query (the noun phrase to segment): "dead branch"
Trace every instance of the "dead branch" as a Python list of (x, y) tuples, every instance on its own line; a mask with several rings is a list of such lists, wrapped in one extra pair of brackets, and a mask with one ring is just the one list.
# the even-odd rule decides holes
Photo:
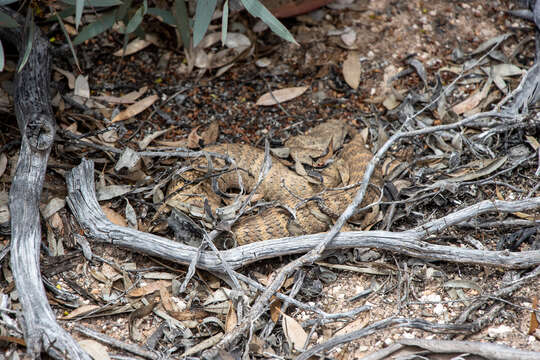
[(493, 360), (532, 360), (540, 358), (540, 353), (514, 349), (503, 345), (469, 341), (453, 341), (437, 340), (415, 339), (401, 339), (398, 343), (405, 345), (416, 346), (434, 353), (465, 353), (477, 355)]
[(147, 350), (137, 345), (132, 344), (128, 344), (95, 331), (81, 325), (76, 325), (75, 329), (85, 335), (91, 338), (98, 340), (103, 343), (108, 345), (131, 353), (148, 359), (155, 360), (160, 358), (159, 354), (155, 352)]
[[(505, 268), (527, 268), (540, 264), (540, 250), (519, 252), (499, 251), (487, 251), (432, 244), (421, 241), (427, 236), (444, 230), (463, 221), (467, 221), (476, 216), (490, 212), (500, 212), (505, 213), (540, 209), (540, 196), (532, 199), (513, 201), (485, 201), (450, 214), (440, 219), (427, 223), (425, 227), (405, 232), (371, 231), (345, 232), (339, 233), (327, 249), (364, 248), (376, 248), (418, 258)], [(67, 175), (68, 198), (67, 202), (73, 213), (88, 235), (96, 240), (189, 266), (199, 250), (195, 248), (162, 237), (113, 224), (105, 217), (98, 203), (94, 188), (93, 175), (93, 162), (84, 159), (81, 164)], [(233, 270), (254, 262), (275, 257), (306, 252), (314, 248), (327, 234), (315, 234), (257, 242), (220, 252), (222, 259), (228, 263)], [(197, 266), (202, 269), (219, 272), (223, 272), (220, 258), (212, 251), (202, 251)]]
[(20, 24), (19, 28), (11, 29), (3, 28), (0, 35), (17, 46), (20, 57), (20, 66), (27, 41), (32, 41), (32, 48), (26, 64), (15, 76), (15, 93), (14, 100), (16, 117), (22, 137), (20, 153), (10, 192), (11, 230), (11, 267), (24, 314), (24, 336), (27, 346), (27, 352), (33, 358), (38, 357), (41, 352), (46, 352), (55, 359), (91, 359), (56, 321), (56, 317), (48, 302), (41, 278), (39, 264), (39, 252), (41, 240), (41, 229), (39, 203), (48, 160), (55, 133), (55, 124), (49, 96), (50, 62), (48, 43), (31, 19), (27, 20), (23, 30), (23, 19), (8, 8), (1, 8), (4, 12), (14, 16)]

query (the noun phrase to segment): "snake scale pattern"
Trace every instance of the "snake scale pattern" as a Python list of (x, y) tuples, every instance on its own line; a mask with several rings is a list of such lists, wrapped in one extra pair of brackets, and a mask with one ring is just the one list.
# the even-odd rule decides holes
[[(355, 135), (350, 142), (346, 144), (331, 164), (321, 171), (319, 181), (310, 181), (284, 165), (276, 158), (272, 158), (272, 165), (266, 176), (255, 192), (254, 199), (274, 203), (282, 206), (274, 206), (242, 215), (230, 229), (239, 245), (275, 238), (322, 232), (327, 231), (332, 223), (352, 201), (358, 187), (342, 190), (331, 189), (359, 183), (362, 179), (367, 165), (373, 154), (367, 149), (360, 135)], [(236, 168), (223, 171), (229, 167), (224, 160), (213, 157), (209, 167), (208, 156), (194, 160), (191, 167), (169, 186), (167, 205), (211, 223), (227, 204), (233, 203), (234, 197), (227, 198), (216, 194), (216, 183), (222, 193), (232, 192), (241, 188), (239, 182), (240, 174), (245, 195), (254, 189), (265, 158), (263, 150), (249, 145), (235, 144), (222, 144), (205, 147), (203, 151), (224, 154), (234, 159)], [(372, 176), (368, 190), (361, 206), (365, 206), (375, 201), (379, 196), (382, 183), (381, 172), (377, 169)], [(361, 213), (354, 216), (352, 221), (361, 221), (365, 214)], [(215, 183), (212, 187), (212, 177)]]

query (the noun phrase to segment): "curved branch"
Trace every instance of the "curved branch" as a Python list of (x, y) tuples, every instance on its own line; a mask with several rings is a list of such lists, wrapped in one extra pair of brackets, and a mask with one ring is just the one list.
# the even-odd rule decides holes
[[(487, 251), (432, 244), (420, 241), (435, 231), (442, 231), (459, 221), (466, 221), (473, 217), (490, 212), (513, 212), (540, 209), (540, 197), (517, 201), (485, 201), (429, 223), (425, 227), (405, 232), (372, 231), (342, 232), (329, 244), (328, 249), (347, 248), (376, 248), (419, 258), (506, 268), (527, 268), (540, 264), (540, 251), (511, 252), (507, 251)], [(67, 183), (68, 193), (67, 202), (74, 215), (89, 236), (96, 240), (189, 266), (193, 257), (197, 255), (198, 249), (162, 237), (113, 224), (105, 216), (98, 203), (94, 188), (93, 174), (94, 170), (93, 162), (83, 158), (82, 163), (67, 174)], [(234, 269), (265, 259), (291, 254), (309, 252), (327, 235), (322, 233), (252, 243), (221, 252), (221, 256)], [(211, 251), (203, 251), (197, 264), (198, 268), (219, 272), (223, 271), (220, 258)]]
[[(55, 124), (49, 96), (50, 64), (48, 41), (41, 36), (41, 33), (37, 27), (33, 33), (31, 53), (25, 66), (15, 76), (15, 111), (22, 138), (20, 153), (15, 174), (10, 191), (11, 231), (11, 267), (23, 310), (24, 334), (28, 354), (33, 358), (37, 358), (41, 352), (46, 352), (55, 359), (81, 359), (90, 360), (89, 356), (79, 347), (77, 343), (56, 321), (56, 317), (48, 302), (41, 278), (39, 263), (39, 252), (41, 240), (41, 230), (40, 215), (38, 206), (41, 194), (48, 160), (55, 133)], [(0, 35), (16, 45), (20, 55), (24, 50), (26, 35), (20, 27), (13, 29), (2, 29)], [(1, 9), (16, 17), (20, 24), (20, 16), (6, 7)]]

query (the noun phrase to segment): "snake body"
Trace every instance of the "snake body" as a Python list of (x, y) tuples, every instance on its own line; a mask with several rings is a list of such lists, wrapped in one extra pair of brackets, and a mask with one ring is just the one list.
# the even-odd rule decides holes
[[(268, 208), (241, 217), (233, 225), (231, 229), (239, 245), (262, 240), (322, 232), (327, 231), (333, 222), (352, 201), (359, 187), (337, 190), (330, 189), (359, 183), (372, 156), (371, 152), (367, 150), (360, 135), (356, 135), (342, 150), (334, 162), (321, 172), (322, 184), (309, 180), (290, 169), (275, 158), (272, 159), (272, 165), (266, 176), (257, 189), (254, 198), (281, 205)], [(217, 175), (218, 169), (226, 169), (227, 165), (224, 160), (215, 158), (208, 162), (208, 157), (199, 158), (193, 162), (191, 169), (183, 173), (180, 178), (169, 187), (169, 198), (168, 205), (210, 221), (218, 213), (223, 210), (224, 198), (216, 193), (216, 183), (221, 192), (226, 193), (244, 187), (245, 193), (249, 193), (254, 189), (265, 158), (264, 151), (248, 145), (236, 144), (221, 144), (205, 147), (203, 151), (226, 155), (235, 160), (235, 168)], [(370, 180), (376, 187), (369, 187), (361, 207), (377, 200), (382, 181), (381, 172), (377, 169)], [(364, 215), (359, 213), (351, 220), (360, 221)], [(216, 180), (212, 187), (212, 176)], [(241, 176), (242, 186), (238, 183)]]

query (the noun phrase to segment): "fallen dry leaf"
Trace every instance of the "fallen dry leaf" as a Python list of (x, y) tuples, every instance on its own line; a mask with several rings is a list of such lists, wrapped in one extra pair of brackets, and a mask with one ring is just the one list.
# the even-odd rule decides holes
[(108, 95), (102, 95), (93, 97), (93, 99), (98, 100), (104, 101), (115, 104), (131, 104), (133, 103), (148, 90), (148, 86), (144, 86), (137, 91), (133, 91), (119, 97)]
[(126, 109), (115, 116), (111, 121), (114, 122), (125, 120), (138, 114), (150, 107), (154, 102), (158, 100), (158, 95), (151, 95), (126, 108)]
[(282, 318), (282, 327), (288, 341), (291, 345), (293, 349), (297, 350), (301, 350), (306, 342), (307, 338), (307, 334), (299, 323), (291, 317), (283, 313), (282, 312), (283, 317)]
[(478, 90), (462, 102), (455, 105), (452, 109), (455, 113), (459, 115), (470, 112), (473, 109), (480, 104), (481, 101), (487, 96), (492, 83), (493, 82), (490, 77), (486, 82), (482, 89)]
[(117, 57), (130, 55), (135, 53), (143, 49), (152, 44), (153, 43), (145, 39), (144, 39), (137, 38), (132, 41), (128, 43), (125, 49), (125, 53), (123, 48), (118, 50), (112, 54), (114, 55), (112, 56), (117, 56)]
[(127, 227), (127, 220), (121, 215), (107, 206), (101, 206), (102, 210), (106, 216), (108, 220), (112, 222), (114, 224), (120, 226)]
[(197, 131), (198, 130), (200, 126), (197, 126), (192, 130), (188, 136), (188, 138), (187, 147), (191, 149), (195, 149), (199, 147), (199, 142), (201, 138), (198, 134)]
[(274, 297), (273, 296), (273, 300), (270, 305), (270, 311), (271, 319), (275, 324), (279, 320), (279, 316), (281, 312), (281, 301), (278, 299)]
[(353, 52), (349, 52), (347, 57), (343, 64), (343, 75), (345, 80), (350, 87), (354, 89), (358, 88), (360, 81), (361, 68), (360, 63), (360, 57), (359, 52), (355, 51), (351, 51)]
[(106, 349), (103, 345), (94, 340), (91, 339), (79, 340), (78, 343), (82, 349), (86, 351), (94, 360), (109, 360), (110, 358)]
[(62, 317), (61, 319), (66, 320), (68, 320), (76, 318), (82, 315), (85, 315), (95, 310), (100, 308), (100, 306), (92, 304), (87, 304), (89, 305), (83, 305), (72, 311), (67, 315)]
[(128, 293), (129, 298), (130, 297), (138, 297), (143, 296), (159, 291), (162, 286), (166, 286), (164, 287), (170, 286), (171, 282), (163, 280), (159, 280), (159, 281), (152, 282), (138, 288), (135, 288)]
[(210, 125), (208, 129), (202, 133), (201, 139), (203, 140), (203, 144), (206, 145), (212, 144), (216, 142), (218, 138), (219, 134), (219, 125), (217, 121), (213, 121)]
[(236, 327), (238, 318), (232, 302), (230, 301), (229, 300), (230, 307), (229, 305), (229, 310), (226, 318), (225, 327), (225, 333), (228, 333), (232, 332), (235, 327)]
[(294, 87), (277, 90), (264, 94), (257, 100), (256, 105), (261, 106), (270, 106), (274, 105), (278, 103), (282, 103), (293, 99), (303, 94), (308, 88), (308, 86), (302, 86), (300, 87)]
[[(531, 335), (538, 329), (539, 325), (539, 324), (535, 311), (531, 312), (531, 317), (530, 321), (528, 334)], [(538, 298), (537, 296), (533, 296), (532, 308), (536, 310), (538, 305)]]
[(55, 66), (51, 67), (56, 71), (64, 76), (65, 76), (68, 81), (68, 85), (69, 89), (73, 90), (75, 87), (75, 76), (70, 72), (59, 68)]
[(90, 91), (88, 81), (88, 76), (78, 75), (75, 80), (74, 95), (82, 97), (88, 99), (90, 96)]

